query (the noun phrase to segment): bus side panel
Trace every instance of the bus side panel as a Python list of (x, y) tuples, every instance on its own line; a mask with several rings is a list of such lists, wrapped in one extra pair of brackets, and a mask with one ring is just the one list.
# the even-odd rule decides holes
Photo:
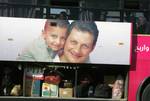
[(133, 48), (132, 53), (133, 53), (132, 57), (132, 61), (131, 66), (129, 72), (129, 80), (128, 97), (128, 101), (136, 101), (136, 96), (138, 88), (141, 83), (146, 77), (150, 76), (150, 36), (140, 35), (136, 35), (138, 36), (133, 36)]

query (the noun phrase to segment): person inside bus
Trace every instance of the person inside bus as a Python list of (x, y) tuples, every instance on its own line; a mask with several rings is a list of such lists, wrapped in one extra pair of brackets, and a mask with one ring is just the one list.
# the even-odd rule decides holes
[(57, 18), (58, 19), (67, 20), (68, 18), (68, 16), (66, 12), (64, 11), (60, 12), (60, 13)]
[(75, 20), (77, 21), (73, 21), (70, 25), (67, 32), (68, 36), (68, 38), (67, 38), (65, 43), (64, 48), (62, 55), (58, 56), (57, 54), (55, 58), (54, 57), (54, 62), (63, 62), (80, 63), (88, 63), (90, 62), (89, 58), (89, 54), (92, 52), (95, 47), (97, 40), (97, 39), (99, 32), (97, 28), (97, 26), (95, 22), (93, 21), (87, 21)]
[(150, 32), (150, 22), (143, 16), (139, 16), (137, 20), (137, 25), (136, 23), (137, 27), (137, 34), (149, 34)]
[(63, 49), (65, 41), (67, 36), (66, 32), (69, 24), (69, 21), (67, 20), (62, 20), (58, 19), (54, 20), (47, 19), (44, 26), (44, 30), (43, 30), (41, 35), (38, 39), (34, 40), (34, 42), (28, 47), (24, 50), (23, 51), (21, 55), (20, 54), (18, 58), (17, 59), (17, 60), (22, 61), (37, 61), (52, 62), (52, 60), (55, 56), (59, 50)]
[(146, 18), (143, 16), (139, 16), (137, 20), (136, 26), (137, 32), (137, 34), (144, 34), (145, 32), (145, 31), (147, 24)]

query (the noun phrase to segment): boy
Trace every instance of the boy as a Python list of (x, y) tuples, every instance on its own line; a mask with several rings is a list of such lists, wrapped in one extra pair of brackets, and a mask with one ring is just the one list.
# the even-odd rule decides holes
[(61, 50), (64, 46), (65, 41), (67, 36), (66, 32), (69, 24), (70, 23), (66, 20), (62, 20), (56, 19), (58, 20), (46, 20), (44, 28), (44, 30), (43, 30), (41, 35), (38, 39), (34, 40), (34, 41), (29, 47), (25, 49), (21, 55), (19, 56), (17, 60), (22, 61), (29, 61), (52, 62), (53, 59), (59, 50)]

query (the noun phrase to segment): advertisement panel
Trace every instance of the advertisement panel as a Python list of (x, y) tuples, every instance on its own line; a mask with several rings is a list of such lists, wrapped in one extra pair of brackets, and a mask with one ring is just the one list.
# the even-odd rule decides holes
[(113, 22), (103, 22), (97, 21), (93, 22), (77, 21), (73, 21), (69, 20), (69, 27), (65, 28), (68, 26), (66, 21), (51, 20), (43, 19), (20, 18), (4, 17), (0, 17), (0, 51), (1, 49), (0, 58), (1, 61), (25, 61), (44, 62), (79, 63), (103, 64), (114, 64), (129, 65), (130, 63), (131, 38), (131, 23)]

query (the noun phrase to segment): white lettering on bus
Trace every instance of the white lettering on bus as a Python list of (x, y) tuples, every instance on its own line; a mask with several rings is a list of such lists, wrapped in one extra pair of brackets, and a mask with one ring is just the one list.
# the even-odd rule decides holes
[(137, 46), (135, 50), (135, 52), (149, 52), (150, 48), (149, 46), (146, 46), (145, 44), (142, 46)]

